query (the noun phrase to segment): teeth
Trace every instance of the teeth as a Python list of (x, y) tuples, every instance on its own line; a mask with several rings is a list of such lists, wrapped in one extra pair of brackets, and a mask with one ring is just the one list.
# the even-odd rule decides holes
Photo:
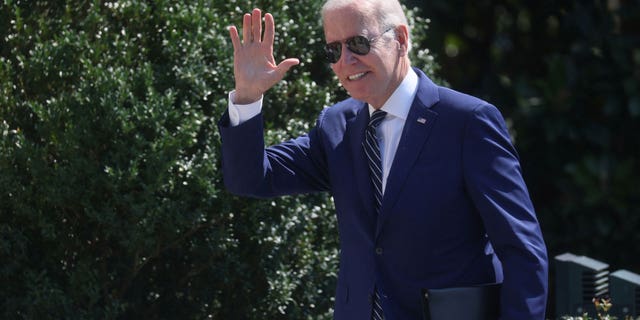
[(356, 80), (361, 78), (365, 75), (364, 71), (363, 73), (359, 73), (348, 77), (349, 80)]

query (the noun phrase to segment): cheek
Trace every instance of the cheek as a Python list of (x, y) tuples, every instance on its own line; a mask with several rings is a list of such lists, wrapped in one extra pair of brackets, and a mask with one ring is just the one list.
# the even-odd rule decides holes
[(339, 82), (342, 84), (341, 68), (338, 65), (340, 64), (333, 64), (332, 63), (331, 68), (333, 72), (337, 77)]
[(335, 75), (336, 74), (337, 76), (338, 72), (338, 69), (337, 64), (330, 64), (330, 66), (331, 68)]

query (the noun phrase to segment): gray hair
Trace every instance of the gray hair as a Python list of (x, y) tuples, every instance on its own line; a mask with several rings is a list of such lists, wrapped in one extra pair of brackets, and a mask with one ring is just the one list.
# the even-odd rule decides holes
[(327, 11), (346, 7), (352, 5), (356, 5), (361, 9), (362, 15), (362, 23), (369, 22), (375, 22), (381, 30), (404, 25), (409, 29), (409, 34), (411, 33), (407, 18), (401, 4), (398, 0), (326, 0), (321, 11), (322, 24), (325, 20), (325, 15)]
[(398, 0), (327, 0), (324, 4), (321, 11), (323, 22), (324, 20), (324, 16), (327, 11), (344, 7), (355, 4), (362, 8), (363, 19), (372, 19), (373, 21), (378, 23), (381, 28), (385, 28), (394, 27), (400, 25), (408, 25), (408, 21), (401, 5)]

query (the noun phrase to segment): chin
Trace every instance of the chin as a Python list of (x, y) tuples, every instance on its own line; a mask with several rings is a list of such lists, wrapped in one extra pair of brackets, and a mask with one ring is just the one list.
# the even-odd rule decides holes
[(367, 101), (367, 97), (371, 97), (372, 96), (368, 93), (370, 92), (365, 92), (362, 90), (349, 90), (347, 87), (346, 89), (350, 96), (358, 100), (364, 101), (366, 102)]
[(367, 102), (366, 96), (364, 95), (355, 94), (349, 91), (348, 90), (349, 96), (353, 98), (362, 101)]

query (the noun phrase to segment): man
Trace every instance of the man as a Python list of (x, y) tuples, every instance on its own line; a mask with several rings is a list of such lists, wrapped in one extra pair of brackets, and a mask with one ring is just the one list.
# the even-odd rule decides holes
[[(306, 135), (265, 149), (262, 122), (262, 95), (284, 77), (287, 70), (298, 63), (298, 59), (286, 59), (277, 65), (273, 59), (274, 19), (269, 13), (264, 16), (264, 37), (262, 33), (262, 13), (258, 8), (243, 18), (242, 40), (235, 26), (229, 29), (234, 51), (235, 90), (229, 94), (229, 110), (220, 122), (225, 185), (232, 193), (257, 197), (324, 191), (331, 192), (335, 202), (340, 238), (340, 263), (335, 304), (335, 319), (424, 319), (429, 301), (422, 297), (432, 289), (482, 287), (489, 284), (502, 283), (496, 298), (501, 319), (544, 319), (547, 291), (547, 252), (522, 175), (517, 154), (512, 145), (502, 117), (496, 108), (484, 101), (434, 84), (419, 69), (412, 69), (408, 55), (410, 41), (407, 20), (399, 3), (394, 0), (328, 0), (322, 10), (327, 56), (334, 72), (351, 97), (322, 111), (314, 128)], [(466, 301), (452, 301), (463, 307)]]

